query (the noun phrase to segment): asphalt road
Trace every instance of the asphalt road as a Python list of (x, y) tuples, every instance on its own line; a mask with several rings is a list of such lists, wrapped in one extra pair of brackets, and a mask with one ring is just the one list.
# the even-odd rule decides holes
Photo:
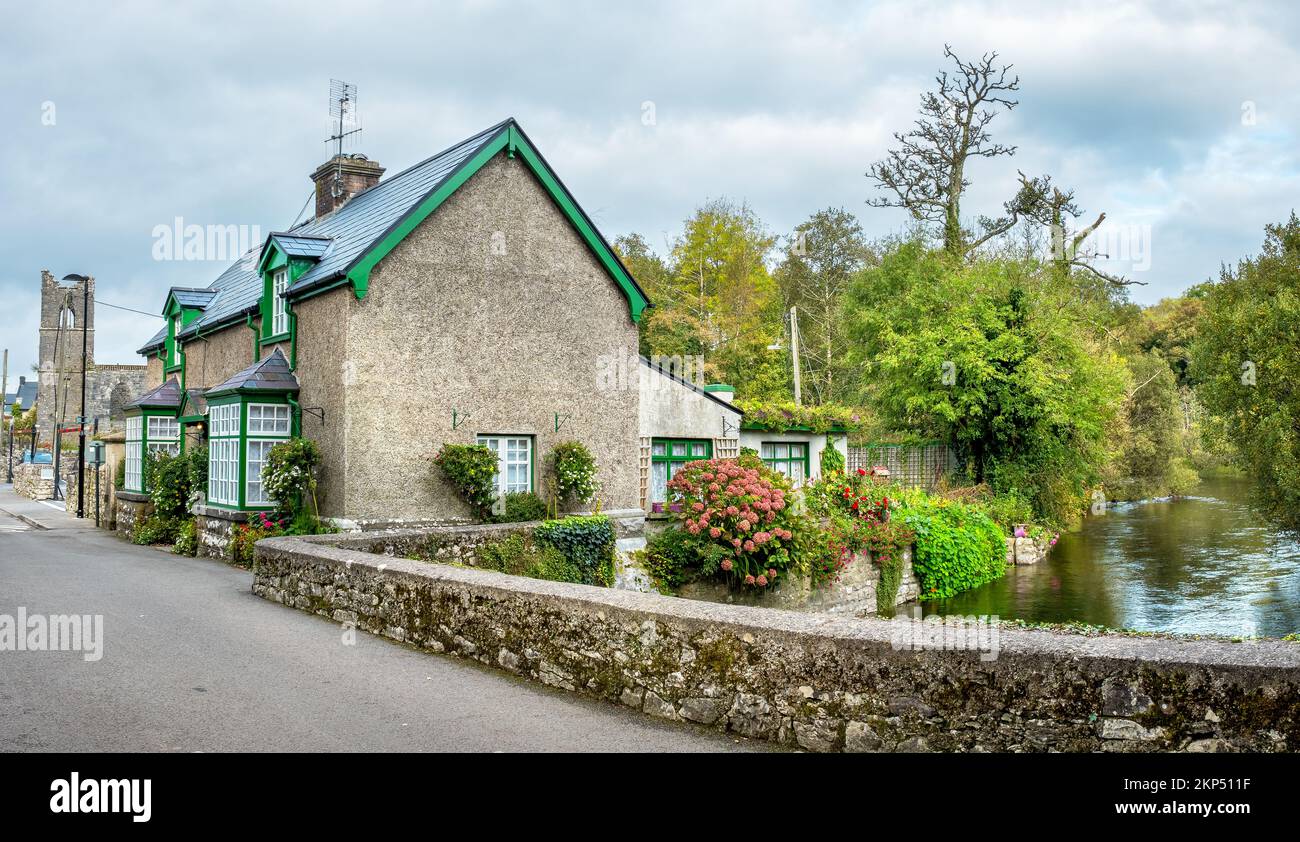
[(342, 629), (328, 621), (265, 601), (250, 593), (251, 575), (216, 561), (179, 557), (158, 549), (135, 547), (112, 535), (89, 529), (36, 529), (0, 511), (0, 614), (85, 614), (103, 614), (103, 658), (87, 663), (80, 652), (0, 652), (0, 751), (195, 752), (236, 751), (719, 751), (764, 749), (717, 733), (658, 721), (620, 707), (553, 691), (454, 657), (426, 654), (359, 632), (354, 645), (344, 645)]

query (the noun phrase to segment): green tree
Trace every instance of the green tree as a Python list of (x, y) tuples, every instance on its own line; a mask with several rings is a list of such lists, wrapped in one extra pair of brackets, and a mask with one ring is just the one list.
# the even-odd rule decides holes
[(965, 263), (912, 241), (886, 254), (880, 266), (866, 271), (849, 288), (846, 315), (859, 366), (868, 372), (860, 402), (878, 409), (894, 428), (943, 437), (957, 447), (973, 482), (987, 482), (998, 492), (1017, 492), (1032, 500), (1039, 516), (1062, 523), (1075, 518), (1112, 454), (1107, 433), (1121, 405), (1128, 379), (1121, 357), (1096, 339), (1089, 322), (1092, 315), (1069, 282), (1061, 283), (1053, 272), (1031, 262), (985, 259)]
[(1203, 312), (1192, 347), (1191, 379), (1197, 384), (1197, 394), (1211, 415), (1212, 433), (1234, 445), (1240, 465), (1253, 478), (1256, 500), (1262, 510), (1288, 527), (1300, 527), (1300, 391), (1295, 386), (1300, 375), (1300, 221), (1293, 211), (1286, 223), (1267, 226), (1263, 250), (1256, 258), (1240, 261), (1235, 271), (1225, 268), (1219, 280), (1204, 289)]
[(703, 354), (707, 379), (733, 384), (742, 395), (757, 397), (788, 395), (788, 378), (779, 356), (766, 350), (780, 335), (780, 299), (766, 262), (776, 240), (747, 205), (720, 198), (698, 208), (674, 242), (667, 267), (670, 271), (652, 299), (656, 305), (643, 330), (642, 352), (648, 355)]
[(844, 334), (841, 316), (845, 292), (853, 279), (874, 257), (856, 217), (844, 209), (829, 208), (817, 212), (796, 227), (787, 239), (784, 259), (774, 274), (785, 307), (798, 307), (804, 401), (819, 404), (841, 402), (850, 387), (846, 370), (847, 338)]

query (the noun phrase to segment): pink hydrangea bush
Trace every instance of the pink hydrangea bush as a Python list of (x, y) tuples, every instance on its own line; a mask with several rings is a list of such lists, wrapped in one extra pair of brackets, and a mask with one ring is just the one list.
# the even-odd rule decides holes
[(795, 562), (793, 551), (800, 520), (793, 509), (790, 486), (785, 478), (753, 460), (715, 459), (690, 463), (680, 469), (667, 486), (682, 507), (677, 515), (685, 532), (725, 549), (731, 555), (720, 564), (721, 570), (734, 580), (750, 587), (763, 588), (773, 585)]

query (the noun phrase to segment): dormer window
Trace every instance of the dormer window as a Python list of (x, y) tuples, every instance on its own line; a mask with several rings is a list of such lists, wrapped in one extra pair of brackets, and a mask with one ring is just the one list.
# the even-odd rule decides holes
[(280, 268), (273, 273), (272, 279), (273, 283), (272, 300), (273, 311), (272, 328), (272, 334), (276, 336), (282, 335), (288, 332), (288, 319), (285, 300), (283, 294), (288, 286), (288, 273), (287, 268)]

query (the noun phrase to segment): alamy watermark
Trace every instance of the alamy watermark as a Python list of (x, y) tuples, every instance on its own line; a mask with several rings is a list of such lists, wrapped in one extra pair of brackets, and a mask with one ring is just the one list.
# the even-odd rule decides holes
[[(595, 360), (595, 386), (600, 393), (608, 394), (640, 388), (641, 378), (647, 374), (645, 370), (647, 361), (635, 352), (616, 350), (609, 353), (598, 355)], [(652, 389), (667, 388), (671, 381), (679, 381), (701, 389), (706, 385), (705, 362), (703, 355), (654, 355), (648, 358), (648, 369), (664, 376), (654, 378), (648, 382)]]
[(262, 242), (260, 225), (185, 224), (184, 218), (177, 216), (171, 225), (159, 224), (152, 229), (152, 256), (155, 261), (234, 261)]
[(891, 644), (896, 651), (944, 650), (979, 652), (980, 660), (988, 662), (996, 660), (1000, 651), (1000, 618), (995, 615), (964, 616), (956, 615), (932, 615), (923, 619), (919, 607), (913, 607), (909, 614), (898, 613), (890, 622)]
[(13, 651), (81, 651), (86, 662), (97, 662), (103, 657), (103, 615), (54, 615), (28, 614), (27, 608), (20, 606), (15, 615), (0, 614), (0, 653)]

